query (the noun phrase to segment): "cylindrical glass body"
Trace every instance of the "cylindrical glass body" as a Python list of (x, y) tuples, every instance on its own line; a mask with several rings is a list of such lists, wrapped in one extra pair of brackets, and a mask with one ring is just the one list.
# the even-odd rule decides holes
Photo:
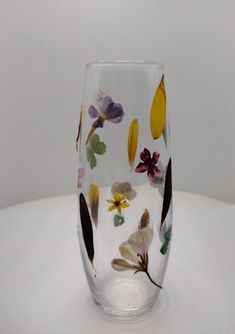
[(172, 194), (169, 120), (166, 110), (166, 98), (163, 67), (153, 62), (118, 62), (95, 62), (87, 64), (83, 98), (80, 117), (77, 145), (79, 153), (78, 186), (78, 233), (83, 264), (91, 294), (97, 305), (107, 313), (120, 318), (132, 318), (144, 313), (154, 305), (161, 290), (169, 256), (172, 221)]

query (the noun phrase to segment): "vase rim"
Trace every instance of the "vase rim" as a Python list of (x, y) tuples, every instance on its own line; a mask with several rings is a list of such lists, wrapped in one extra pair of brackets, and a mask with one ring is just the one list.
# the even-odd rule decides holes
[(113, 60), (109, 61), (101, 60), (94, 60), (96, 61), (91, 61), (86, 63), (86, 67), (98, 67), (102, 68), (107, 67), (107, 68), (123, 67), (139, 67), (137, 68), (146, 67), (150, 67), (157, 68), (163, 70), (164, 70), (164, 65), (160, 63), (155, 61), (139, 60)]

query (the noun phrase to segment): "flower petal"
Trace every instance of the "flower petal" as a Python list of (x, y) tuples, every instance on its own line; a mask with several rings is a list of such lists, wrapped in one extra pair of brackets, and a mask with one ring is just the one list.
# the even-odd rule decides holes
[(112, 105), (110, 104), (106, 110), (105, 109), (104, 114), (107, 120), (113, 122), (113, 123), (117, 123), (121, 122), (122, 119), (124, 115), (124, 113), (122, 105), (117, 103), (115, 103)]
[(150, 161), (151, 157), (150, 151), (148, 149), (144, 148), (144, 149), (140, 154), (141, 161), (142, 159), (145, 163), (146, 162)]
[(164, 168), (163, 163), (160, 161), (158, 161), (158, 167), (160, 171), (159, 176), (160, 177), (164, 177), (166, 170), (166, 168)]
[(107, 120), (113, 123), (120, 123), (122, 121), (124, 114), (123, 112), (123, 114), (117, 117), (112, 119), (109, 119)]
[(135, 167), (135, 172), (140, 173), (146, 172), (148, 170), (149, 166), (148, 164), (140, 162), (136, 168)]
[(92, 105), (91, 105), (88, 110), (89, 115), (91, 118), (95, 118), (99, 117), (99, 111)]
[(125, 195), (124, 194), (120, 194), (119, 192), (119, 200), (120, 202), (126, 199)]
[(152, 157), (152, 164), (154, 164), (154, 165), (158, 162), (160, 155), (161, 154), (157, 152), (153, 152)]
[(137, 254), (128, 241), (124, 241), (119, 247), (119, 250), (122, 257), (136, 264), (138, 264), (138, 258)]
[(114, 202), (120, 202), (121, 198), (120, 200), (120, 196), (119, 192), (115, 192), (114, 195)]
[(125, 196), (128, 200), (132, 200), (136, 195), (136, 191), (133, 189), (132, 188), (130, 183), (128, 182), (120, 182), (116, 181), (112, 186), (111, 193), (114, 194), (114, 192), (117, 192), (121, 194), (125, 195)]
[(108, 211), (112, 211), (116, 209), (117, 208), (116, 205), (112, 205), (108, 207)]
[(126, 193), (126, 197), (129, 201), (130, 200), (134, 199), (136, 195), (136, 191), (133, 189), (132, 189), (127, 192)]
[(140, 229), (138, 230), (129, 237), (128, 241), (131, 246), (137, 254), (139, 254), (138, 253), (142, 255), (147, 254), (151, 243), (153, 238), (153, 230), (149, 227), (145, 227), (147, 228)]
[(125, 201), (121, 203), (120, 206), (122, 208), (126, 208), (130, 206), (128, 202)]
[(103, 128), (104, 124), (104, 118), (103, 120), (100, 116), (94, 123), (93, 121), (92, 128), (99, 128), (99, 127)]
[(114, 103), (111, 97), (107, 95), (104, 95), (103, 97), (102, 95), (98, 102), (98, 106), (101, 112), (105, 112), (109, 107), (110, 106), (111, 108), (114, 104)]
[(113, 269), (117, 270), (118, 271), (135, 270), (137, 270), (142, 269), (137, 265), (133, 265), (124, 260), (120, 258), (116, 258), (112, 260), (111, 264)]
[(119, 188), (120, 186), (121, 193), (125, 193), (129, 191), (130, 189), (131, 191), (131, 187), (132, 188), (130, 183), (128, 182), (121, 182), (123, 183), (119, 183)]
[(98, 102), (103, 98), (105, 94), (104, 93), (102, 90), (98, 90), (96, 94), (96, 97), (95, 98), (97, 102)]
[(117, 181), (112, 185), (111, 192), (113, 194), (116, 192), (120, 192), (119, 189), (120, 191), (119, 184), (120, 186), (120, 182)]
[(155, 172), (153, 168), (149, 168), (151, 169), (148, 169), (147, 175), (149, 179), (149, 180), (153, 182), (155, 178)]
[(139, 132), (139, 126), (138, 119), (133, 119), (129, 127), (128, 140), (127, 147), (128, 159), (130, 167), (133, 168), (133, 166), (135, 159), (138, 144)]
[(111, 199), (112, 200), (108, 200), (106, 201), (112, 204), (116, 203)]
[(161, 173), (160, 168), (159, 170), (158, 166), (154, 166), (153, 168), (156, 174), (160, 175)]

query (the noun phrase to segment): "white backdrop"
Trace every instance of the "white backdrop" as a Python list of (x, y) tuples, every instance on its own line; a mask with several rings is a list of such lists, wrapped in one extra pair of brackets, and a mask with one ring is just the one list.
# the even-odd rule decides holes
[(235, 54), (235, 22), (234, 18), (235, 6), (234, 1), (224, 0), (161, 0), (40, 0), (0, 0), (0, 150), (1, 154), (0, 187), (0, 207), (40, 197), (76, 192), (76, 180), (77, 158), (75, 147), (76, 130), (83, 83), (85, 62), (96, 59), (142, 59), (157, 60), (165, 64), (168, 107), (171, 116), (174, 183), (176, 189), (199, 193), (230, 202), (235, 202), (235, 154), (234, 150), (235, 136), (235, 68), (234, 64)]

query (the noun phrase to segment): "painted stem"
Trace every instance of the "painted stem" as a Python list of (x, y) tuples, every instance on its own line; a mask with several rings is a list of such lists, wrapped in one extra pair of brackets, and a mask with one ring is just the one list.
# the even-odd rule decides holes
[(162, 286), (161, 286), (153, 281), (150, 275), (149, 274), (149, 273), (146, 268), (145, 272), (151, 282), (156, 286), (161, 289), (162, 289)]
[(87, 139), (85, 143), (85, 145), (87, 145), (91, 137), (94, 133), (96, 130), (97, 129), (92, 127), (89, 133), (88, 134)]

